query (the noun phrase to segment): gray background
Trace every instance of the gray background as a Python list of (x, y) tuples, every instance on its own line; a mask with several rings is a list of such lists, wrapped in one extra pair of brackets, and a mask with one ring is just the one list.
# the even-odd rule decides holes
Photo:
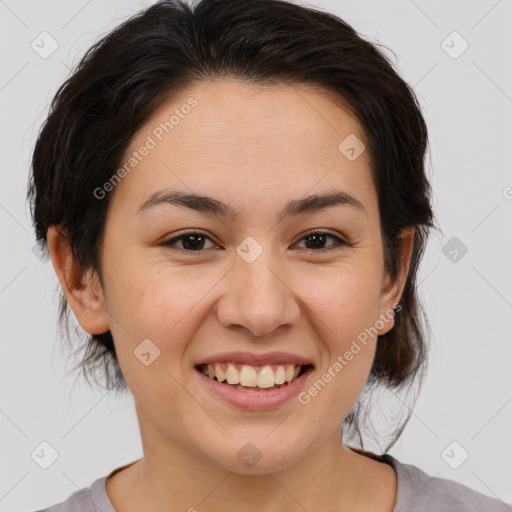
[[(428, 375), (409, 423), (391, 454), (436, 476), (451, 479), (512, 504), (512, 379), (511, 375), (512, 341), (510, 322), (512, 318), (512, 173), (511, 169), (512, 101), (512, 0), (439, 1), (319, 0), (308, 3), (340, 15), (370, 41), (383, 43), (395, 52), (397, 69), (417, 93), (429, 127), (431, 148), (428, 164), (434, 191), (434, 207), (443, 235), (432, 234), (420, 272), (420, 292), (432, 327), (433, 339)], [(0, 312), (2, 324), (0, 370), (0, 511), (23, 512), (56, 503), (119, 466), (141, 457), (142, 449), (132, 398), (119, 399), (100, 391), (91, 391), (84, 382), (66, 374), (73, 364), (57, 343), (57, 280), (51, 264), (33, 253), (34, 239), (25, 195), (31, 149), (53, 94), (91, 43), (151, 1), (52, 0), (0, 0), (0, 140), (1, 146), (0, 215)], [(58, 458), (47, 470), (40, 467), (30, 455), (46, 441), (58, 452)], [(45, 60), (30, 46), (45, 30), (58, 42), (58, 49)], [(466, 40), (470, 47), (459, 55)], [(366, 448), (380, 451), (378, 443)], [(470, 456), (460, 465), (466, 451)]]

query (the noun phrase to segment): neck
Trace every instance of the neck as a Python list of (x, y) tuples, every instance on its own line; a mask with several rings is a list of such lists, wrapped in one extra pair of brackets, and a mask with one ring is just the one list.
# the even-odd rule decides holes
[[(270, 512), (287, 512), (308, 510), (337, 511), (349, 511), (368, 510), (377, 488), (374, 480), (380, 478), (375, 466), (381, 464), (356, 453), (342, 443), (341, 429), (330, 436), (322, 445), (310, 450), (308, 454), (293, 464), (277, 471), (254, 472), (241, 474), (222, 467), (187, 446), (168, 437), (152, 423), (139, 417), (144, 451), (144, 457), (120, 473), (126, 472), (121, 492), (117, 492), (113, 476), (108, 482), (107, 491), (117, 511), (136, 509), (139, 503), (148, 512), (168, 509), (168, 504), (172, 503), (175, 510), (207, 510), (211, 512), (218, 512), (236, 508), (249, 512), (264, 510)], [(391, 510), (395, 499), (393, 494), (391, 506), (381, 510)]]

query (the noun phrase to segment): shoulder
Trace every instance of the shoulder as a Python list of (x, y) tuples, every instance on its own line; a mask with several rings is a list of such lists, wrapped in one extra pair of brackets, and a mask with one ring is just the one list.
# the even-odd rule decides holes
[(94, 481), (90, 487), (83, 488), (73, 493), (64, 501), (35, 512), (115, 512), (104, 491), (105, 486), (106, 476)]
[(432, 477), (416, 466), (402, 463), (391, 456), (387, 455), (389, 461), (395, 469), (398, 477), (398, 486), (397, 501), (394, 511), (409, 512), (425, 512), (433, 510), (437, 512), (483, 512), (512, 512), (512, 507), (497, 499), (480, 493), (458, 482), (448, 479), (436, 477)]

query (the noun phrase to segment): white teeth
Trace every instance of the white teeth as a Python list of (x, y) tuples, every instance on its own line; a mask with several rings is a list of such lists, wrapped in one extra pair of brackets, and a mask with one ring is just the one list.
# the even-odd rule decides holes
[(215, 367), (215, 373), (218, 381), (220, 382), (224, 382), (226, 379), (226, 374), (219, 365), (216, 364)]
[(283, 365), (278, 365), (275, 372), (271, 365), (264, 365), (258, 373), (255, 368), (249, 365), (244, 365), (238, 370), (234, 363), (228, 361), (225, 372), (220, 363), (212, 363), (202, 366), (202, 372), (212, 378), (216, 377), (219, 382), (226, 382), (231, 385), (240, 385), (246, 387), (251, 387), (265, 389), (271, 388), (290, 382), (299, 375), (301, 369), (300, 365), (291, 364)]
[(258, 385), (259, 381), (258, 375), (254, 368), (247, 365), (243, 365), (240, 372), (239, 379), (239, 383), (244, 386), (253, 386), (253, 387)]
[(258, 387), (263, 388), (269, 388), (274, 386), (275, 377), (271, 366), (267, 365), (260, 370), (258, 377)]
[(286, 367), (285, 378), (286, 382), (290, 382), (293, 378), (294, 372), (294, 367), (293, 365), (289, 365)]
[(228, 384), (239, 384), (239, 372), (236, 368), (233, 363), (228, 363), (227, 366), (226, 377)]
[[(275, 384), (277, 384), (279, 385), (284, 383), (286, 379), (285, 376), (285, 371), (283, 366), (278, 366), (278, 367), (275, 373)], [(298, 367), (299, 369), (300, 372), (300, 367)]]

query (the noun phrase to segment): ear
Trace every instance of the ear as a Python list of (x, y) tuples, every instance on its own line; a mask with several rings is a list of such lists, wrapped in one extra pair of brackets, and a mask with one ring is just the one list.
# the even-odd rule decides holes
[(78, 263), (74, 260), (68, 239), (59, 230), (57, 226), (51, 226), (47, 231), (47, 244), (52, 259), (52, 263), (64, 293), (81, 327), (90, 334), (102, 334), (110, 329), (104, 302), (103, 293), (96, 273), (91, 270), (83, 273)]
[(382, 329), (378, 329), (379, 335), (385, 334), (393, 328), (394, 324), (393, 311), (393, 307), (399, 303), (406, 283), (410, 265), (414, 241), (415, 229), (414, 227), (403, 228), (400, 234), (400, 244), (402, 259), (401, 264), (397, 278), (394, 281), (386, 270), (382, 283), (380, 305), (380, 318), (385, 324)]

